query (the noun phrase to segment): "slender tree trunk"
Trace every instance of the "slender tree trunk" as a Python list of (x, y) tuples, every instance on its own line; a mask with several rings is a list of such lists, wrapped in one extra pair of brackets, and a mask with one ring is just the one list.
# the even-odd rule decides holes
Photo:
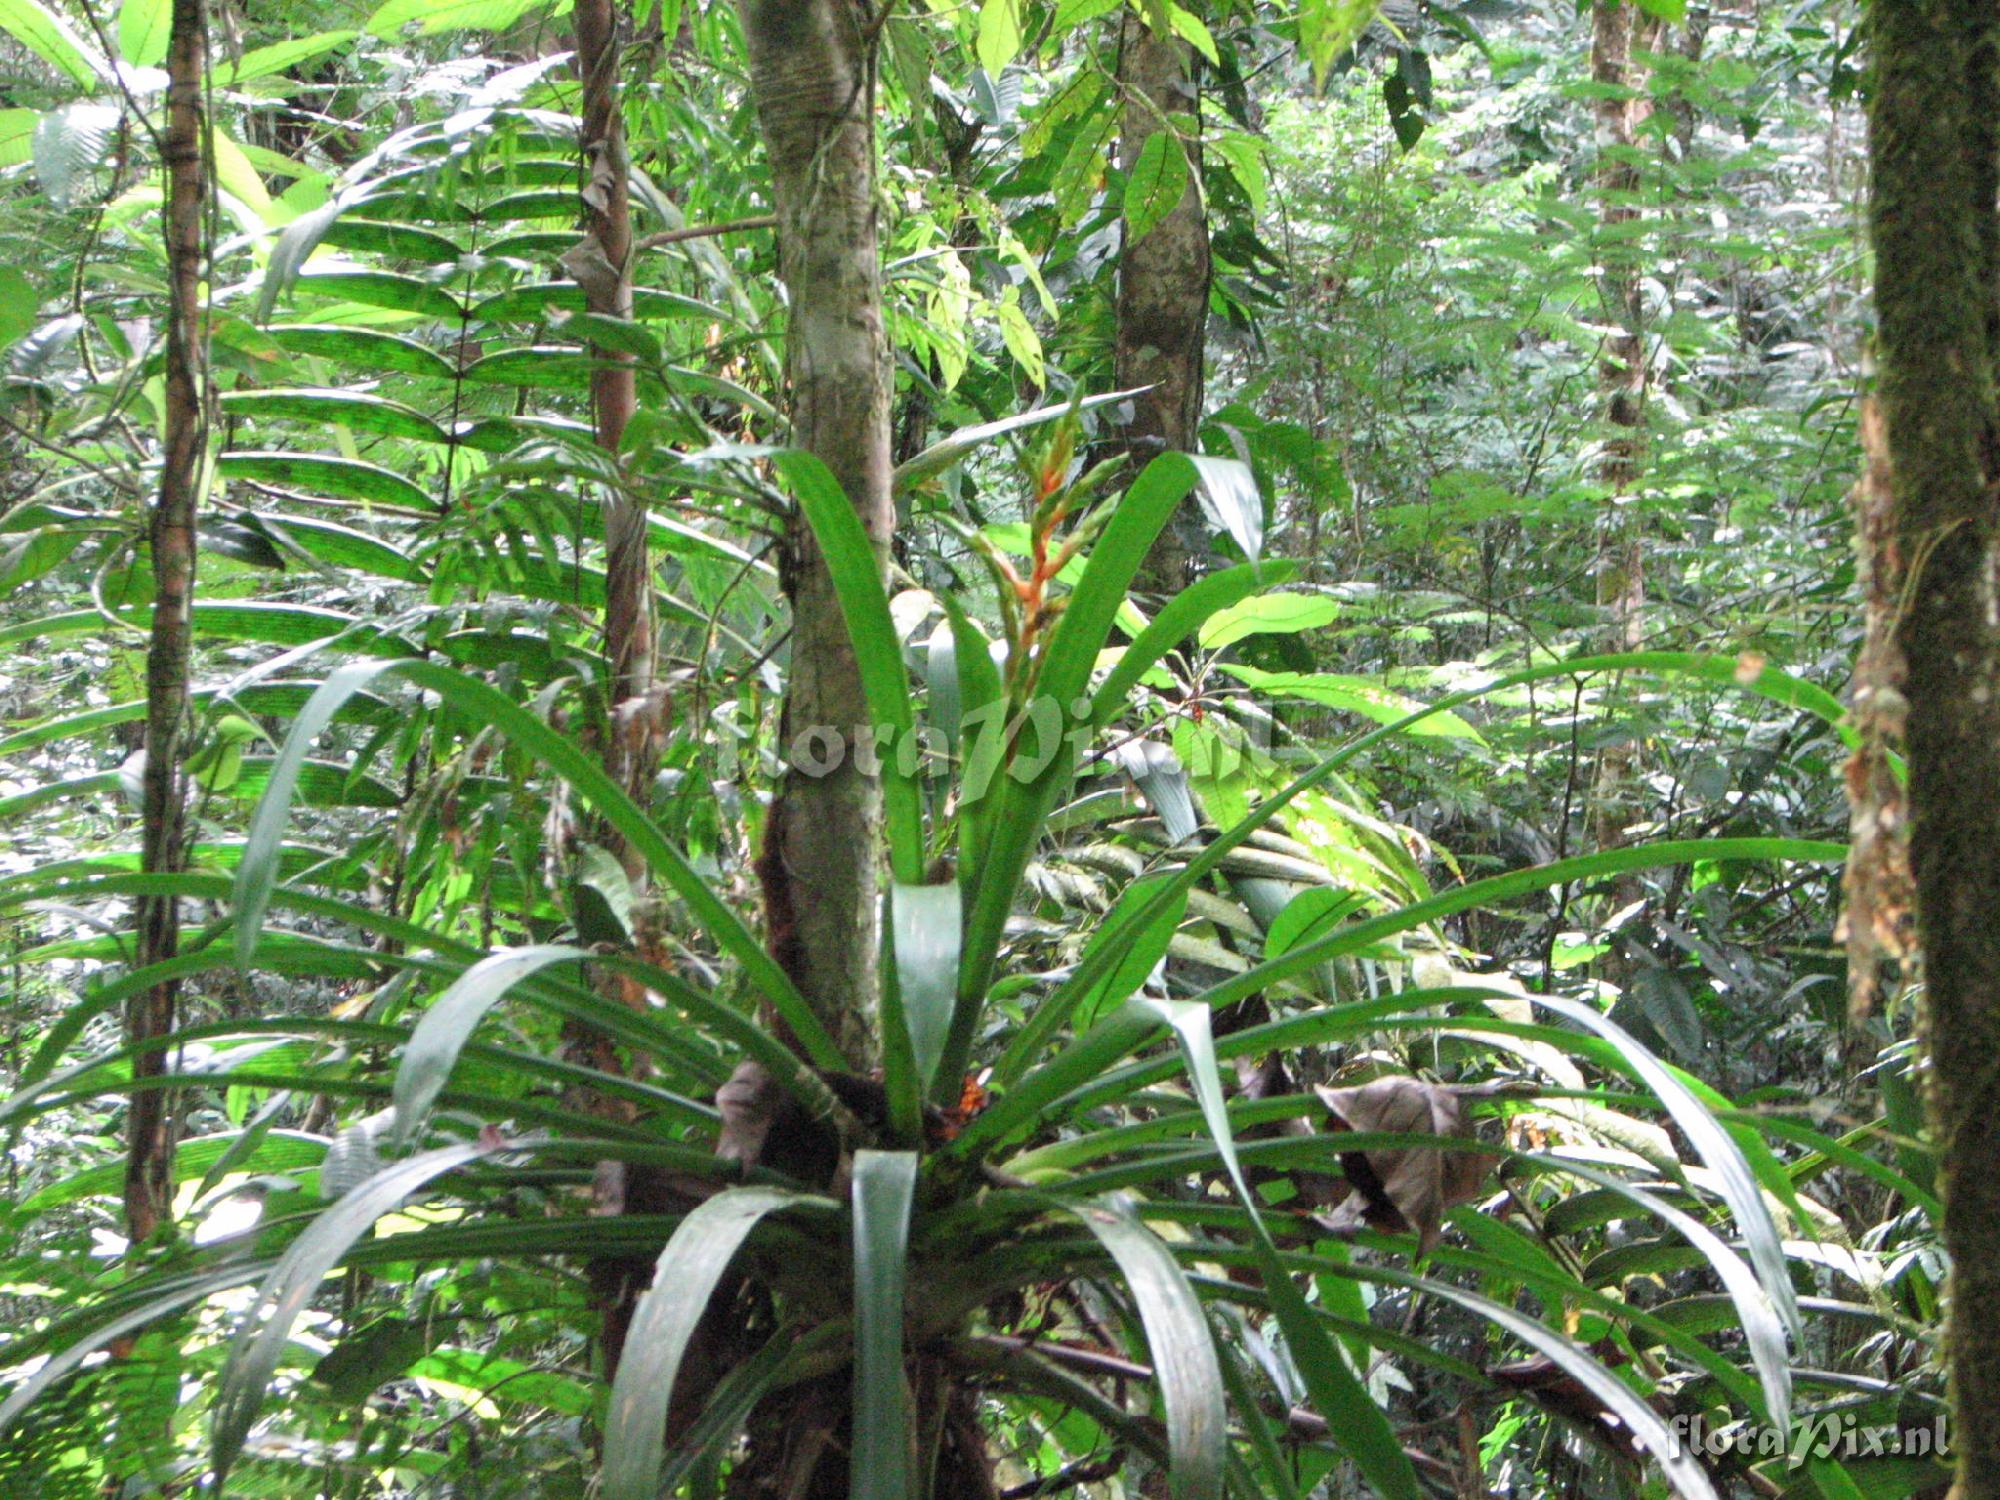
[(2000, 12), (1984, 0), (1899, 0), (1870, 8), (1876, 68), (1870, 115), (1880, 401), (1887, 430), (1898, 560), (1906, 578), (1898, 636), (1905, 669), (1912, 858), (1925, 982), (1924, 1027), (1944, 1211), (1943, 1237), (1952, 1262), (1947, 1334), (1959, 1500), (2000, 1497), (2000, 1140), (2000, 798), (2000, 512), (1993, 487), (2000, 476), (2000, 416), (1995, 403), (1995, 361), (2000, 355), (2000, 214), (1996, 131), (2000, 131)]
[[(628, 175), (619, 80), (621, 54), (617, 0), (579, 0), (573, 15), (577, 66), (583, 80), (581, 122), (583, 237), (563, 257), (564, 266), (584, 290), (589, 312), (629, 320), (632, 308)], [(601, 755), (606, 773), (643, 802), (653, 764), (660, 709), (653, 696), (656, 648), (645, 503), (640, 496), (615, 487), (604, 498), (607, 559), (605, 642), (612, 671), (610, 712)], [(638, 1294), (651, 1278), (652, 1256), (593, 1257), (585, 1267), (601, 1326), (601, 1351), (607, 1378), (615, 1375)], [(622, 437), (636, 409), (636, 372), (630, 354), (595, 346), (590, 395), (596, 440), (619, 475)], [(641, 1166), (600, 1162), (593, 1191), (593, 1212), (606, 1215), (665, 1211), (659, 1174)], [(564, 1052), (570, 1059), (610, 1074), (628, 1067), (615, 1041), (594, 1027), (572, 1021), (564, 1026)], [(644, 866), (613, 828), (598, 821), (590, 837), (617, 851), (636, 892), (642, 886)], [(625, 1124), (635, 1118), (630, 1102), (579, 1090), (576, 1107)], [(615, 976), (598, 973), (594, 982), (607, 999), (643, 1006), (644, 992)]]
[[(1598, 0), (1593, 9), (1590, 63), (1593, 82), (1622, 92), (1599, 98), (1594, 105), (1597, 162), (1595, 177), (1604, 240), (1599, 253), (1601, 298), (1610, 332), (1600, 361), (1599, 390), (1605, 432), (1597, 477), (1607, 491), (1600, 517), (1596, 562), (1596, 601), (1604, 620), (1604, 650), (1634, 651), (1644, 640), (1645, 586), (1641, 523), (1635, 511), (1636, 492), (1644, 468), (1647, 380), (1642, 291), (1636, 250), (1626, 228), (1639, 218), (1640, 173), (1633, 156), (1647, 111), (1644, 99), (1625, 95), (1641, 81), (1632, 56), (1635, 43), (1650, 46), (1658, 30), (1629, 0)], [(1601, 749), (1591, 804), (1593, 836), (1600, 849), (1623, 845), (1632, 816), (1632, 788), (1636, 758), (1632, 745), (1618, 742)], [(1642, 888), (1634, 876), (1618, 882), (1616, 902), (1622, 907), (1638, 897)], [(1615, 961), (1607, 967), (1615, 975), (1623, 970)]]
[[(188, 712), (191, 604), (196, 564), (196, 514), (206, 436), (206, 327), (201, 295), (205, 187), (202, 79), (206, 64), (206, 22), (203, 0), (173, 0), (168, 58), (167, 116), (163, 147), (168, 183), (164, 244), (170, 272), (165, 373), (165, 435), (160, 492), (151, 518), (150, 537), (155, 593), (147, 668), (147, 738), (143, 780), (142, 868), (149, 873), (172, 873), (184, 868), (184, 790), (182, 740)], [(129, 1241), (144, 1242), (172, 1212), (172, 1103), (166, 1090), (143, 1088), (134, 1092), (128, 1118), (125, 1212)], [(179, 908), (173, 897), (153, 895), (139, 901), (137, 960), (142, 967), (171, 959), (177, 950)], [(136, 1046), (166, 1037), (175, 1029), (178, 983), (165, 979), (129, 1001), (126, 1016), (127, 1039)], [(167, 1051), (158, 1047), (134, 1060), (139, 1080), (167, 1072)]]
[[(1123, 439), (1138, 464), (1166, 450), (1192, 451), (1197, 445), (1204, 392), (1204, 352), (1211, 269), (1208, 233), (1199, 186), (1199, 150), (1191, 150), (1189, 182), (1179, 203), (1142, 238), (1126, 234), (1119, 265), (1114, 367), (1116, 388), (1151, 387), (1137, 399)], [(1175, 36), (1160, 37), (1135, 12), (1122, 16), (1118, 79), (1125, 103), (1119, 148), (1120, 167), (1130, 174), (1147, 140), (1174, 119), (1186, 141), (1198, 142), (1199, 98), (1192, 75), (1192, 50)], [(1161, 531), (1137, 580), (1142, 591), (1171, 595), (1186, 586), (1191, 552), (1187, 517), (1181, 516)]]
[[(739, 0), (754, 99), (769, 158), (778, 224), (779, 269), (790, 299), (787, 350), (793, 444), (820, 457), (838, 479), (884, 559), (895, 521), (890, 489), (890, 374), (883, 328), (877, 245), (872, 112), (875, 37), (867, 31), (869, 11), (840, 0)], [(855, 763), (855, 733), (870, 722), (855, 658), (827, 569), (802, 518), (793, 517), (780, 570), (792, 614), (790, 675), (780, 728), (789, 768), (771, 807), (760, 866), (774, 951), (857, 1070), (866, 1070), (875, 1056), (880, 840), (880, 782)], [(826, 774), (809, 774), (823, 766), (828, 732), (839, 736), (846, 752)]]
[[(616, 0), (578, 0), (574, 14), (577, 66), (584, 79), (582, 118), (584, 237), (563, 259), (583, 289), (590, 312), (621, 319), (632, 317), (632, 297), (628, 167), (618, 75), (621, 54)], [(610, 492), (604, 505), (607, 554), (606, 644), (613, 671), (613, 722), (606, 750), (606, 769), (636, 796), (651, 773), (659, 717), (654, 702), (656, 643), (644, 497), (622, 488)], [(636, 406), (636, 372), (631, 354), (600, 348), (592, 350), (596, 365), (591, 378), (593, 417), (598, 444), (615, 460)]]

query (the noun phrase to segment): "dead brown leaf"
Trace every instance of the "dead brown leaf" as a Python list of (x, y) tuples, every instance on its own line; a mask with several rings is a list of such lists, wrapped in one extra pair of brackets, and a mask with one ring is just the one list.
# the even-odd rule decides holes
[[(1350, 1234), (1364, 1223), (1383, 1231), (1416, 1233), (1421, 1255), (1436, 1245), (1444, 1213), (1453, 1206), (1479, 1198), (1496, 1159), (1488, 1153), (1409, 1147), (1341, 1153), (1342, 1165), (1354, 1190), (1335, 1210), (1318, 1221), (1333, 1234)], [(1458, 1090), (1409, 1076), (1388, 1076), (1354, 1087), (1314, 1089), (1331, 1113), (1333, 1131), (1427, 1135), (1474, 1140)]]

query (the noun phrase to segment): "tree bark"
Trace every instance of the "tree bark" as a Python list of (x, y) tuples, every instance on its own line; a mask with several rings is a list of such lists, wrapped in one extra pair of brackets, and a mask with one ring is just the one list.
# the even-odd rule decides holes
[[(584, 238), (564, 259), (584, 291), (589, 312), (630, 320), (632, 297), (628, 167), (618, 75), (621, 52), (616, 0), (578, 0), (574, 14), (577, 66), (584, 80), (581, 115), (584, 168)], [(658, 728), (657, 705), (653, 703), (656, 649), (646, 509), (643, 497), (620, 486), (604, 501), (607, 560), (605, 639), (613, 674), (613, 712), (605, 768), (642, 802)], [(591, 382), (593, 417), (598, 444), (615, 461), (636, 406), (636, 372), (631, 354), (597, 347)], [(640, 874), (627, 855), (628, 871)]]
[[(1211, 269), (1208, 232), (1199, 188), (1200, 154), (1191, 149), (1189, 183), (1179, 203), (1141, 239), (1126, 232), (1119, 263), (1114, 368), (1116, 388), (1151, 387), (1134, 400), (1134, 414), (1122, 436), (1137, 466), (1164, 450), (1194, 451), (1204, 399), (1204, 353)], [(1175, 116), (1187, 141), (1199, 141), (1199, 99), (1192, 75), (1192, 50), (1176, 37), (1159, 35), (1135, 13), (1127, 12), (1120, 23), (1119, 84), (1125, 103), (1119, 148), (1120, 167), (1129, 175), (1147, 140)], [(1138, 588), (1169, 596), (1186, 587), (1192, 550), (1185, 514), (1161, 530), (1137, 579)]]
[[(195, 524), (206, 435), (206, 327), (201, 295), (205, 188), (202, 78), (206, 67), (206, 21), (203, 0), (174, 0), (171, 12), (164, 163), (168, 180), (164, 235), (169, 274), (165, 392), (165, 433), (160, 490), (151, 518), (150, 541), (155, 590), (147, 667), (147, 734), (142, 791), (142, 868), (148, 873), (174, 873), (184, 868), (184, 778), (180, 761), (189, 706), (190, 614), (197, 554)], [(128, 1118), (124, 1205), (128, 1239), (134, 1246), (149, 1238), (172, 1211), (173, 1120), (171, 1096), (164, 1089), (142, 1087), (134, 1091)], [(143, 968), (176, 956), (179, 906), (172, 896), (149, 895), (138, 902), (137, 963)], [(126, 1013), (127, 1040), (140, 1047), (171, 1035), (175, 1025), (179, 984), (164, 979), (130, 1001)], [(167, 1072), (167, 1049), (155, 1046), (134, 1059), (135, 1081)]]
[[(870, 7), (843, 0), (738, 0), (755, 105), (771, 173), (781, 277), (789, 303), (786, 351), (792, 445), (822, 459), (852, 503), (884, 569), (892, 533), (890, 375), (881, 303), (873, 141), (875, 46)], [(856, 732), (870, 723), (857, 662), (824, 560), (801, 514), (789, 519), (779, 571), (792, 616), (790, 668), (780, 730), (787, 764), (770, 809), (759, 866), (772, 949), (856, 1071), (866, 1071), (877, 1055), (881, 810), (880, 781), (856, 762)], [(730, 1496), (781, 1494), (800, 1500), (846, 1500), (852, 1377), (845, 1371), (774, 1395), (750, 1415), (747, 1450), (728, 1481)]]
[[(1616, 652), (1636, 650), (1644, 640), (1645, 591), (1642, 528), (1634, 506), (1644, 464), (1647, 384), (1643, 296), (1635, 247), (1624, 228), (1639, 219), (1640, 172), (1632, 154), (1638, 147), (1638, 128), (1649, 113), (1644, 98), (1634, 95), (1641, 77), (1632, 57), (1634, 45), (1650, 46), (1657, 39), (1657, 23), (1639, 15), (1629, 0), (1598, 0), (1593, 9), (1590, 63), (1593, 82), (1621, 92), (1598, 98), (1593, 107), (1598, 158), (1594, 177), (1601, 208), (1600, 290), (1606, 321), (1611, 326), (1599, 365), (1599, 393), (1605, 433), (1596, 477), (1605, 488), (1597, 539), (1595, 599), (1603, 619), (1603, 650)], [(1598, 848), (1616, 848), (1628, 841), (1636, 754), (1630, 743), (1612, 743), (1601, 749), (1591, 801), (1592, 834)], [(1638, 898), (1643, 888), (1635, 876), (1617, 881), (1614, 901), (1622, 908)], [(1606, 968), (1615, 978), (1625, 967), (1614, 959)]]
[[(894, 524), (890, 487), (890, 375), (881, 311), (873, 147), (874, 38), (865, 9), (837, 0), (738, 0), (755, 104), (770, 163), (778, 231), (779, 269), (790, 303), (787, 351), (793, 445), (821, 458), (839, 481), (884, 561)], [(789, 522), (780, 572), (792, 614), (790, 675), (780, 730), (789, 765), (771, 805), (760, 866), (773, 950), (858, 1072), (875, 1060), (881, 800), (879, 780), (856, 764), (856, 732), (870, 722), (858, 667), (826, 566), (802, 517)], [(845, 746), (838, 765), (820, 775), (824, 761), (829, 731)]]
[(2000, 413), (1996, 413), (1994, 364), (2000, 353), (1996, 133), (2000, 128), (2000, 14), (1982, 0), (1903, 0), (1870, 8), (1876, 70), (1870, 118), (1880, 402), (1887, 431), (1899, 561), (1907, 579), (1897, 638), (1905, 664), (1911, 844), (1925, 985), (1923, 1027), (1944, 1210), (1943, 1238), (1952, 1260), (1947, 1341), (1960, 1500), (2000, 1497), (2000, 1195), (2000, 921), (2000, 620), (2000, 518), (1993, 487), (2000, 474)]
[[(573, 13), (577, 66), (584, 82), (581, 110), (583, 236), (562, 261), (583, 289), (588, 312), (628, 320), (633, 307), (628, 172), (619, 81), (621, 54), (617, 0), (579, 0)], [(603, 501), (607, 550), (605, 644), (612, 670), (610, 712), (602, 747), (603, 769), (642, 804), (648, 800), (663, 715), (656, 688), (657, 644), (645, 500), (619, 483)], [(592, 1257), (585, 1269), (601, 1324), (600, 1347), (607, 1377), (615, 1376), (638, 1295), (650, 1281), (653, 1256)], [(621, 444), (637, 404), (635, 364), (630, 354), (594, 345), (591, 396), (595, 439), (622, 481)], [(593, 1192), (593, 1211), (601, 1215), (666, 1212), (681, 1208), (656, 1167), (600, 1162)], [(569, 1021), (564, 1030), (564, 1054), (576, 1062), (613, 1074), (645, 1066), (643, 1059), (628, 1061), (612, 1038), (593, 1026)], [(637, 895), (643, 892), (646, 867), (615, 830), (599, 819), (590, 836), (617, 852)], [(635, 901), (633, 944), (649, 962), (662, 959), (651, 905)], [(581, 1090), (576, 1107), (624, 1125), (636, 1118), (630, 1103)], [(645, 991), (617, 976), (599, 972), (593, 979), (605, 998), (643, 1008)]]

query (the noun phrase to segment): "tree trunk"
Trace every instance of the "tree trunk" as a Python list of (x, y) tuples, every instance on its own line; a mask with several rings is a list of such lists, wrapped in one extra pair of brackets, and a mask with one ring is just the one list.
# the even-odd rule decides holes
[[(585, 292), (589, 312), (629, 320), (632, 314), (631, 239), (628, 194), (628, 163), (620, 101), (618, 19), (615, 0), (578, 0), (574, 15), (577, 66), (583, 78), (582, 122), (584, 237), (563, 259)], [(606, 753), (606, 769), (643, 803), (660, 715), (653, 700), (656, 645), (644, 498), (621, 487), (608, 495), (605, 504), (607, 559), (605, 638), (613, 673), (613, 713)], [(615, 460), (636, 404), (636, 372), (631, 354), (597, 347), (591, 385), (594, 426), (599, 446)]]
[[(184, 868), (184, 790), (182, 742), (189, 707), (190, 611), (196, 564), (196, 513), (206, 437), (206, 328), (201, 296), (205, 188), (202, 78), (207, 64), (204, 0), (173, 0), (168, 60), (169, 80), (163, 154), (168, 181), (164, 238), (170, 274), (165, 372), (165, 434), (160, 491), (151, 519), (150, 540), (155, 592), (147, 667), (147, 733), (142, 792), (142, 868), (148, 873), (172, 873)], [(125, 1210), (128, 1240), (135, 1245), (149, 1238), (172, 1210), (173, 1127), (170, 1095), (159, 1087), (135, 1090), (128, 1117)], [(170, 960), (177, 951), (179, 906), (171, 896), (151, 895), (138, 902), (137, 963), (142, 967)], [(127, 1003), (127, 1041), (139, 1046), (171, 1035), (175, 1024), (179, 984), (164, 979)], [(164, 1074), (168, 1063), (164, 1047), (139, 1054), (133, 1068), (137, 1080)]]
[[(792, 444), (824, 461), (854, 506), (884, 568), (892, 533), (890, 375), (881, 304), (873, 142), (875, 45), (868, 8), (837, 0), (737, 0), (750, 66), (750, 85), (770, 165), (781, 275), (789, 303), (786, 349)], [(771, 806), (759, 865), (772, 948), (856, 1071), (866, 1071), (877, 1055), (881, 810), (880, 782), (856, 764), (856, 733), (870, 723), (855, 656), (826, 565), (801, 515), (789, 521), (779, 570), (792, 615), (789, 680), (780, 727), (787, 767)], [(774, 1395), (751, 1413), (746, 1452), (729, 1477), (730, 1496), (784, 1495), (797, 1500), (846, 1500), (850, 1487), (851, 1373), (844, 1371)]]
[(1887, 430), (1899, 560), (1907, 578), (1898, 635), (1906, 673), (1911, 850), (1925, 982), (1924, 1031), (1951, 1274), (1948, 1347), (1960, 1500), (2000, 1497), (2000, 1208), (2000, 921), (2000, 538), (1993, 486), (2000, 473), (2000, 416), (1996, 416), (1994, 365), (1998, 354), (1996, 130), (2000, 130), (2000, 11), (1972, 0), (1902, 0), (1870, 8), (1876, 67), (1870, 114), (1881, 406)]
[[(822, 458), (844, 489), (883, 559), (895, 524), (890, 489), (890, 374), (883, 328), (877, 246), (872, 114), (875, 36), (866, 32), (867, 11), (837, 0), (739, 0), (754, 99), (771, 167), (781, 275), (789, 297), (787, 352), (793, 445)], [(802, 517), (792, 517), (780, 569), (792, 616), (790, 675), (780, 730), (789, 766), (771, 806), (760, 867), (773, 949), (857, 1071), (867, 1070), (876, 1053), (880, 782), (856, 765), (856, 732), (870, 723), (858, 668), (827, 568)], [(838, 764), (821, 774), (830, 744), (830, 732), (843, 748)]]
[[(1599, 98), (1593, 106), (1598, 160), (1594, 175), (1602, 228), (1600, 292), (1609, 333), (1600, 362), (1599, 389), (1605, 433), (1596, 477), (1608, 492), (1602, 504), (1597, 545), (1595, 598), (1604, 622), (1603, 649), (1612, 652), (1636, 650), (1644, 640), (1645, 590), (1641, 524), (1634, 508), (1644, 462), (1647, 376), (1642, 294), (1637, 251), (1625, 228), (1639, 218), (1640, 173), (1632, 156), (1647, 109), (1644, 99), (1623, 93), (1637, 88), (1640, 74), (1632, 59), (1633, 45), (1651, 46), (1658, 26), (1625, 0), (1598, 0), (1593, 9), (1590, 63), (1593, 82), (1622, 92)], [(1601, 749), (1591, 802), (1592, 835), (1598, 848), (1623, 846), (1632, 817), (1632, 787), (1636, 757), (1632, 745), (1614, 742)], [(1615, 901), (1620, 908), (1639, 898), (1642, 889), (1635, 876), (1617, 882)], [(1624, 968), (1614, 960), (1606, 968), (1615, 978)]]
[[(583, 236), (562, 261), (584, 291), (589, 312), (629, 320), (632, 300), (628, 167), (619, 81), (621, 54), (617, 0), (578, 0), (574, 14), (577, 67), (584, 83), (581, 111)], [(607, 563), (605, 641), (612, 672), (610, 713), (602, 748), (603, 769), (642, 804), (648, 802), (662, 712), (655, 683), (657, 649), (646, 506), (641, 496), (618, 486), (604, 500)], [(638, 1295), (652, 1278), (653, 1256), (591, 1258), (585, 1269), (601, 1324), (601, 1351), (607, 1378), (615, 1375)], [(592, 412), (596, 441), (622, 478), (621, 443), (636, 408), (636, 371), (630, 354), (593, 347)], [(606, 1161), (598, 1166), (592, 1209), (601, 1215), (668, 1212), (685, 1206), (675, 1201), (658, 1168)], [(572, 1060), (610, 1074), (645, 1065), (642, 1059), (628, 1063), (611, 1037), (584, 1023), (565, 1024), (564, 1052)], [(642, 893), (645, 866), (613, 828), (598, 820), (590, 838), (617, 851), (637, 894)], [(649, 962), (663, 958), (650, 905), (635, 901), (633, 943)], [(582, 1091), (576, 1107), (625, 1125), (636, 1117), (629, 1102)], [(614, 974), (598, 973), (594, 983), (605, 998), (643, 1008), (644, 990)]]
[[(1134, 399), (1134, 414), (1123, 435), (1137, 466), (1163, 450), (1194, 450), (1203, 406), (1205, 338), (1211, 270), (1208, 234), (1199, 187), (1199, 149), (1191, 149), (1189, 183), (1179, 203), (1141, 239), (1126, 233), (1119, 264), (1114, 376), (1117, 389), (1152, 388)], [(1120, 25), (1119, 83), (1125, 102), (1119, 150), (1120, 168), (1130, 174), (1147, 140), (1174, 117), (1186, 141), (1198, 142), (1199, 101), (1192, 75), (1191, 49), (1177, 38), (1160, 36), (1134, 13), (1126, 12)], [(1137, 579), (1140, 590), (1170, 596), (1186, 586), (1192, 548), (1185, 514), (1161, 530)]]

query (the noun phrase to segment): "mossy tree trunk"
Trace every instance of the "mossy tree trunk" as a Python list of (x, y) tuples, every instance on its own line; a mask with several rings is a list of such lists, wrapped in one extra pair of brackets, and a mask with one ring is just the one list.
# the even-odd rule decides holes
[[(781, 275), (790, 301), (786, 342), (792, 444), (821, 458), (842, 486), (885, 563), (891, 534), (890, 375), (881, 304), (873, 140), (875, 38), (865, 9), (833, 0), (738, 0), (756, 110), (770, 165)], [(859, 672), (828, 569), (801, 515), (793, 517), (786, 537), (780, 572), (792, 614), (790, 672), (780, 732), (788, 769), (771, 808), (761, 866), (774, 950), (854, 1067), (865, 1071), (875, 1057), (881, 799), (879, 780), (858, 762), (855, 737), (870, 721)]]
[[(877, 38), (868, 8), (839, 0), (738, 0), (752, 94), (769, 164), (782, 280), (788, 300), (786, 351), (792, 445), (820, 457), (846, 492), (885, 570), (894, 524), (891, 490), (891, 376), (881, 302), (873, 121)], [(787, 767), (771, 806), (759, 866), (772, 948), (857, 1073), (877, 1058), (882, 789), (856, 756), (857, 734), (871, 723), (856, 660), (828, 568), (802, 515), (793, 515), (784, 538), (780, 575), (792, 616), (789, 679), (779, 728)], [(851, 1374), (844, 1370), (771, 1395), (749, 1416), (747, 1449), (728, 1481), (731, 1496), (785, 1495), (800, 1500), (845, 1500), (850, 1491)]]
[[(196, 520), (207, 434), (206, 322), (202, 299), (204, 223), (207, 208), (203, 90), (207, 45), (204, 0), (173, 0), (170, 24), (166, 128), (162, 140), (167, 186), (164, 241), (169, 269), (164, 436), (160, 489), (150, 521), (150, 545), (155, 591), (147, 665), (147, 736), (142, 791), (142, 868), (148, 873), (178, 872), (185, 864), (185, 780), (182, 764), (189, 709), (191, 609), (197, 555)], [(173, 1096), (158, 1087), (135, 1089), (126, 1124), (128, 1149), (124, 1201), (128, 1239), (139, 1244), (172, 1214)], [(138, 1047), (166, 1038), (175, 1028), (179, 984), (167, 978), (131, 999), (126, 1014), (127, 1040)], [(171, 960), (178, 950), (178, 904), (171, 896), (149, 895), (139, 901), (137, 959), (141, 967)], [(159, 1076), (168, 1069), (168, 1052), (157, 1046), (134, 1059), (135, 1077)]]
[(1911, 843), (1925, 984), (1924, 1039), (1945, 1209), (1944, 1240), (1952, 1261), (1947, 1343), (1960, 1500), (2000, 1497), (2000, 1118), (2000, 686), (2000, 413), (1996, 413), (1994, 363), (2000, 352), (1996, 136), (2000, 128), (2000, 10), (1980, 0), (1893, 0), (1870, 7), (1875, 70), (1870, 119), (1880, 401), (1887, 430), (1898, 559), (1906, 581), (1897, 636), (1905, 666)]
[[(1170, 137), (1177, 131), (1186, 147), (1189, 179), (1177, 205), (1141, 236), (1127, 223), (1119, 262), (1113, 378), (1118, 389), (1149, 387), (1133, 400), (1133, 415), (1122, 436), (1137, 469), (1162, 450), (1194, 451), (1204, 399), (1204, 359), (1211, 267), (1208, 232), (1199, 185), (1199, 98), (1191, 49), (1177, 37), (1159, 35), (1135, 12), (1127, 11), (1121, 21), (1118, 81), (1124, 104), (1118, 153), (1120, 168), (1130, 176), (1149, 140), (1166, 131), (1168, 150), (1182, 150)], [(1138, 578), (1141, 590), (1170, 596), (1186, 586), (1191, 558), (1190, 518), (1184, 513), (1161, 531)]]

